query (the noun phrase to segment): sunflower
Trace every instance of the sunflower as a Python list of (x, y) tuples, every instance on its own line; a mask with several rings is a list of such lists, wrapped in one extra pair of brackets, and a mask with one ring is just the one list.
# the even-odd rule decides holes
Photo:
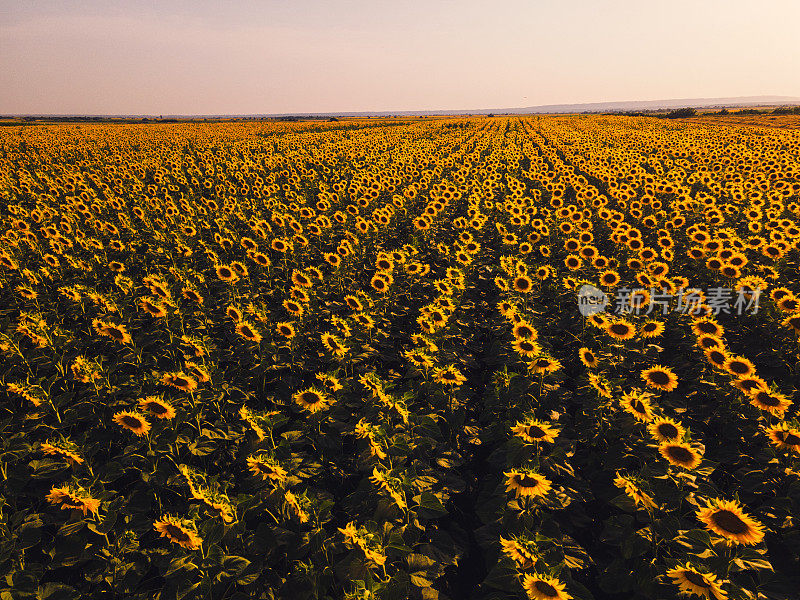
[(518, 423), (510, 431), (527, 443), (554, 442), (560, 431), (552, 427), (550, 423), (546, 421), (542, 421), (532, 418), (530, 418)]
[(654, 417), (651, 400), (652, 394), (638, 390), (633, 390), (623, 394), (620, 400), (620, 404), (624, 410), (632, 415), (636, 419), (643, 422), (650, 422)]
[(616, 487), (623, 489), (626, 495), (632, 500), (636, 506), (641, 505), (647, 510), (656, 509), (657, 505), (653, 498), (642, 490), (638, 482), (631, 477), (622, 476), (618, 472), (614, 482)]
[(800, 299), (793, 296), (786, 296), (782, 298), (777, 302), (777, 306), (782, 312), (791, 313), (797, 313), (800, 309)]
[(769, 386), (765, 380), (754, 375), (750, 375), (736, 380), (731, 383), (732, 386), (738, 389), (745, 394), (748, 395), (758, 389), (765, 390), (769, 390)]
[(350, 309), (355, 312), (363, 311), (364, 307), (361, 301), (356, 297), (352, 295), (345, 295), (344, 300)]
[(299, 271), (295, 270), (292, 275), (291, 278), (293, 284), (305, 288), (310, 288), (313, 284), (312, 279), (305, 274)]
[(260, 442), (266, 439), (266, 434), (263, 428), (259, 423), (263, 423), (264, 419), (259, 417), (266, 417), (273, 413), (269, 413), (266, 415), (259, 415), (253, 414), (246, 406), (241, 406), (239, 412), (240, 418), (245, 421), (256, 434)]
[(307, 291), (302, 288), (296, 287), (292, 287), (290, 290), (290, 297), (294, 300), (301, 303), (306, 304), (310, 302), (310, 297)]
[(765, 430), (772, 444), (778, 448), (784, 450), (792, 450), (800, 454), (800, 430), (796, 428), (792, 427), (785, 423), (780, 423)]
[(325, 253), (324, 258), (332, 267), (337, 268), (342, 264), (342, 258), (338, 254), (334, 253)]
[(637, 314), (639, 314), (644, 307), (649, 305), (651, 300), (650, 292), (645, 289), (636, 289), (631, 292), (628, 301), (630, 310)]
[(601, 286), (606, 287), (612, 287), (618, 284), (620, 280), (620, 276), (616, 271), (612, 270), (607, 270), (601, 274), (600, 278), (600, 282)]
[(160, 378), (161, 383), (165, 384), (180, 390), (190, 392), (195, 390), (198, 386), (197, 380), (182, 372), (173, 372), (171, 373), (166, 373)]
[(728, 263), (723, 265), (720, 271), (725, 277), (732, 279), (737, 279), (741, 276), (741, 272), (740, 268), (732, 264)]
[(595, 354), (589, 348), (583, 347), (578, 350), (579, 357), (581, 361), (585, 366), (590, 368), (594, 368), (598, 366), (598, 360)]
[(16, 287), (16, 289), (20, 296), (28, 300), (32, 300), (38, 298), (38, 293), (34, 290), (29, 287), (20, 285)]
[(660, 454), (674, 466), (679, 466), (689, 470), (696, 468), (702, 462), (702, 455), (692, 448), (689, 444), (677, 442), (665, 441), (660, 444), (659, 449)]
[(185, 367), (188, 372), (201, 383), (208, 383), (211, 379), (205, 367), (197, 364), (193, 362), (186, 362)]
[(725, 347), (723, 340), (721, 338), (714, 336), (710, 334), (703, 334), (697, 337), (696, 342), (697, 346), (704, 350), (712, 349), (715, 348), (721, 351), (724, 351)]
[(236, 272), (231, 266), (225, 265), (218, 265), (215, 270), (218, 278), (222, 281), (228, 283), (234, 283), (238, 281), (239, 277)]
[(728, 596), (722, 589), (721, 585), (725, 581), (718, 581), (715, 575), (704, 573), (699, 571), (689, 563), (687, 562), (682, 565), (668, 571), (667, 574), (679, 587), (681, 594), (690, 595), (695, 595), (712, 600), (727, 600)]
[(641, 377), (649, 387), (667, 392), (674, 390), (678, 384), (678, 379), (671, 369), (667, 367), (657, 365), (652, 368), (641, 371)]
[(281, 238), (274, 238), (271, 243), (271, 248), (278, 252), (285, 253), (291, 249), (291, 243)]
[(65, 297), (71, 301), (76, 303), (81, 301), (82, 296), (80, 290), (76, 288), (70, 287), (65, 287), (60, 289), (61, 294)]
[(667, 417), (657, 417), (648, 425), (648, 429), (653, 438), (660, 442), (673, 442), (682, 439), (685, 434), (685, 430), (679, 422)]
[(604, 330), (614, 339), (619, 340), (628, 340), (634, 337), (636, 333), (636, 330), (634, 325), (622, 319), (618, 319), (609, 323)]
[(530, 277), (526, 275), (519, 275), (514, 279), (513, 283), (513, 287), (515, 291), (522, 293), (529, 293), (533, 288), (533, 283)]
[(781, 324), (786, 327), (791, 327), (796, 333), (800, 334), (800, 312), (798, 312), (790, 315), (781, 321)]
[(83, 383), (89, 383), (101, 377), (101, 367), (97, 362), (88, 360), (85, 356), (77, 356), (70, 368), (74, 378)]
[(161, 534), (160, 536), (168, 539), (172, 542), (190, 550), (196, 550), (200, 548), (202, 541), (193, 526), (188, 521), (168, 515), (164, 515), (160, 520), (154, 522), (154, 529)]
[(47, 455), (55, 456), (59, 456), (65, 459), (73, 466), (84, 463), (84, 459), (78, 454), (78, 447), (73, 443), (67, 440), (62, 439), (61, 441), (43, 442), (40, 446), (40, 450)]
[(208, 354), (207, 350), (202, 340), (184, 335), (181, 339), (184, 344), (188, 346), (191, 353), (185, 352), (184, 355), (188, 358), (192, 357), (195, 358), (199, 358)]
[(555, 578), (534, 574), (529, 574), (524, 577), (522, 585), (527, 595), (530, 600), (569, 600), (573, 597), (564, 591), (566, 585)]
[(613, 391), (609, 383), (601, 376), (594, 373), (588, 373), (589, 384), (598, 392), (600, 396), (610, 399), (613, 397)]
[(387, 493), (398, 506), (400, 509), (405, 509), (407, 505), (402, 487), (402, 484), (400, 480), (391, 476), (388, 472), (382, 472), (375, 466), (373, 470), (373, 475), (369, 477), (370, 481)]
[(271, 264), (269, 257), (265, 254), (261, 252), (254, 252), (251, 257), (253, 261), (257, 264), (262, 267), (269, 267)]
[(337, 357), (342, 357), (351, 349), (343, 344), (342, 340), (331, 334), (326, 333), (321, 335), (321, 340), (324, 346)]
[(564, 259), (564, 264), (568, 269), (572, 270), (576, 270), (581, 268), (582, 264), (582, 260), (578, 255), (571, 254)]
[(241, 321), (236, 324), (235, 329), (237, 334), (246, 340), (253, 342), (257, 344), (262, 340), (262, 336), (255, 328), (252, 324), (245, 321)]
[(386, 273), (380, 272), (373, 276), (370, 282), (373, 289), (378, 292), (384, 294), (388, 292), (392, 283), (392, 277)]
[(229, 306), (226, 310), (226, 314), (229, 318), (235, 322), (240, 322), (243, 318), (243, 314), (241, 310), (237, 307), (233, 306)]
[(722, 338), (724, 334), (724, 329), (713, 319), (706, 317), (697, 320), (692, 324), (692, 329), (696, 336), (700, 336), (702, 334), (706, 334)]
[(80, 510), (84, 516), (89, 512), (95, 513), (99, 513), (101, 501), (92, 497), (89, 492), (80, 488), (69, 485), (65, 485), (60, 487), (52, 487), (50, 492), (45, 498), (51, 504), (57, 506), (64, 510), (73, 509)]
[(404, 267), (405, 272), (410, 275), (414, 275), (421, 274), (423, 270), (423, 266), (417, 262), (408, 262)]
[(139, 400), (139, 408), (153, 416), (160, 419), (173, 419), (176, 415), (176, 410), (172, 404), (160, 397), (156, 396), (149, 396)]
[(535, 563), (537, 559), (537, 555), (518, 539), (506, 539), (501, 536), (500, 543), (503, 553), (516, 563), (520, 568), (525, 569), (531, 568)]
[(550, 491), (552, 484), (546, 477), (532, 470), (526, 469), (516, 469), (504, 473), (506, 480), (506, 491), (515, 491), (516, 497), (525, 496), (537, 497), (546, 495)]
[(521, 321), (513, 326), (512, 333), (516, 339), (536, 340), (538, 337), (538, 333), (536, 329), (526, 321)]
[(763, 389), (757, 388), (748, 393), (752, 405), (762, 410), (769, 412), (775, 416), (782, 417), (793, 401), (783, 394), (767, 389)]
[(593, 326), (602, 329), (606, 329), (610, 323), (609, 319), (606, 315), (601, 312), (596, 312), (587, 317), (587, 322)]
[(151, 426), (141, 413), (131, 411), (122, 411), (113, 415), (113, 421), (122, 427), (132, 432), (138, 436), (144, 436), (150, 431)]
[(375, 262), (375, 266), (378, 271), (392, 271), (394, 268), (394, 264), (393, 260), (389, 257), (384, 255), (379, 255)]
[(704, 355), (707, 361), (714, 367), (721, 370), (723, 369), (726, 361), (728, 360), (729, 356), (728, 352), (724, 348), (710, 348), (704, 351)]
[(361, 313), (353, 316), (353, 320), (366, 330), (372, 330), (375, 326), (375, 320), (368, 314)]
[(724, 265), (724, 264), (719, 258), (713, 257), (706, 260), (706, 266), (710, 269), (715, 271), (719, 271)]
[(132, 342), (132, 337), (127, 331), (124, 325), (120, 324), (118, 325), (101, 321), (97, 319), (93, 321), (93, 326), (98, 333), (115, 341), (122, 344), (126, 344)]
[(513, 347), (518, 354), (525, 358), (532, 358), (540, 354), (541, 348), (537, 343), (525, 338), (518, 338), (513, 343)]
[(641, 338), (653, 338), (661, 336), (665, 330), (665, 326), (662, 322), (654, 320), (648, 320), (641, 326), (640, 330), (640, 334)]
[(182, 290), (182, 296), (186, 299), (190, 301), (194, 302), (198, 304), (203, 304), (204, 298), (200, 295), (198, 291), (192, 288), (187, 287)]
[(755, 367), (751, 361), (742, 357), (730, 356), (723, 365), (725, 370), (732, 375), (738, 378), (748, 377), (755, 374)]
[(167, 316), (167, 312), (164, 306), (147, 298), (141, 299), (140, 305), (143, 310), (152, 316), (156, 318), (163, 318)]
[(293, 401), (313, 414), (328, 407), (329, 400), (324, 393), (313, 388), (309, 388), (298, 392), (293, 395)]
[(498, 310), (502, 316), (508, 319), (513, 315), (517, 314), (517, 307), (512, 303), (508, 301), (500, 301), (497, 305)]
[(561, 362), (551, 357), (543, 355), (533, 359), (529, 364), (528, 362), (528, 367), (531, 372), (535, 374), (543, 373), (543, 374), (555, 372), (562, 368)]
[(696, 512), (697, 518), (705, 524), (707, 529), (723, 537), (728, 545), (736, 544), (753, 545), (760, 543), (764, 536), (764, 526), (743, 512), (738, 502), (719, 499), (708, 500), (706, 507)]
[(246, 461), (248, 468), (254, 475), (259, 476), (263, 479), (274, 483), (281, 484), (285, 482), (288, 476), (288, 472), (275, 460), (264, 454), (247, 457)]
[(18, 263), (8, 256), (4, 254), (0, 254), (0, 262), (6, 269), (14, 270), (18, 269)]
[(294, 337), (296, 333), (294, 326), (291, 322), (279, 322), (276, 326), (276, 332), (280, 335), (286, 338), (290, 339)]
[(343, 387), (338, 378), (330, 374), (324, 373), (317, 373), (316, 378), (321, 381), (323, 385), (328, 392), (333, 393), (343, 389)]
[(427, 368), (431, 368), (434, 364), (433, 358), (429, 355), (419, 350), (412, 350), (404, 352), (403, 356), (417, 367)]
[(441, 384), (457, 387), (464, 383), (466, 379), (455, 366), (451, 365), (444, 368), (436, 370), (434, 374), (434, 381)]
[(233, 261), (230, 266), (235, 271), (238, 276), (243, 277), (248, 277), (248, 271), (245, 265), (238, 261)]

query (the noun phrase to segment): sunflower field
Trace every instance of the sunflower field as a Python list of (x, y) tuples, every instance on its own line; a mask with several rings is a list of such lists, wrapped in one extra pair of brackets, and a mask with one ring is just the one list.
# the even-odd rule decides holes
[[(0, 599), (431, 599), (632, 600), (686, 598), (747, 600), (800, 598), (800, 346), (800, 130), (615, 116), (535, 116), (280, 122), (82, 123), (0, 127)], [(577, 299), (585, 285), (604, 295), (609, 304), (585, 312)]]

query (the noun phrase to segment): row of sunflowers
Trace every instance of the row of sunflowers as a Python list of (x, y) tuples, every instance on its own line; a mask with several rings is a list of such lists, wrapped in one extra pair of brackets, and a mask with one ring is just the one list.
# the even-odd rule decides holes
[[(791, 598), (800, 587), (798, 370), (800, 201), (800, 133), (780, 129), (699, 125), (629, 117), (569, 116), (284, 123), (73, 124), (6, 127), (0, 133), (0, 352), (0, 424), (0, 568), (8, 598), (338, 598), (655, 599), (682, 595), (713, 599)], [(606, 298), (605, 310), (583, 310), (577, 295), (587, 287)]]

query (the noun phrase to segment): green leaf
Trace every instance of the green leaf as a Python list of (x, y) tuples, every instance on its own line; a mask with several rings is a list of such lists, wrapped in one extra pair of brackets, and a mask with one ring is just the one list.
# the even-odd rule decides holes
[(39, 588), (39, 597), (43, 600), (71, 600), (79, 597), (77, 591), (73, 587), (66, 585), (50, 582), (48, 582)]
[(215, 451), (217, 447), (217, 440), (206, 438), (201, 438), (189, 444), (188, 448), (191, 453), (196, 456), (205, 456)]
[(17, 539), (16, 548), (21, 550), (29, 548), (37, 544), (41, 539), (41, 534), (44, 523), (38, 514), (29, 516), (26, 520), (17, 530)]
[(621, 545), (621, 551), (624, 558), (628, 559), (642, 555), (650, 549), (650, 543), (638, 533), (624, 538)]
[(737, 558), (732, 562), (741, 570), (746, 570), (750, 569), (774, 571), (773, 567), (769, 561), (762, 559), (751, 559)]
[(409, 579), (412, 585), (422, 588), (429, 588), (433, 582), (425, 577), (425, 576), (417, 574), (410, 574)]
[(631, 513), (635, 513), (637, 509), (634, 501), (625, 494), (622, 494), (615, 497), (609, 501), (609, 503), (626, 512)]
[(80, 532), (87, 524), (85, 520), (80, 520), (75, 522), (66, 524), (61, 527), (60, 528), (57, 533), (57, 536), (62, 537), (70, 537), (74, 536)]
[(415, 554), (417, 553), (408, 555), (406, 562), (410, 572), (414, 572), (426, 570), (435, 564), (434, 560), (422, 554)]
[(106, 535), (112, 530), (116, 522), (118, 514), (116, 511), (109, 511), (102, 519), (99, 523), (90, 522), (88, 526), (90, 530), (100, 535)]
[(436, 495), (430, 492), (422, 492), (419, 497), (418, 504), (421, 509), (420, 514), (424, 517), (430, 519), (435, 519), (443, 516), (449, 513)]
[(694, 529), (683, 532), (676, 540), (679, 543), (687, 547), (698, 550), (711, 547), (711, 538), (708, 531), (701, 529)]
[(222, 570), (218, 577), (223, 580), (237, 577), (250, 565), (250, 561), (240, 556), (226, 556), (222, 562)]
[(170, 562), (169, 566), (165, 572), (163, 577), (170, 577), (182, 571), (188, 572), (197, 569), (196, 565), (192, 561), (194, 557), (192, 555), (188, 555), (174, 560)]

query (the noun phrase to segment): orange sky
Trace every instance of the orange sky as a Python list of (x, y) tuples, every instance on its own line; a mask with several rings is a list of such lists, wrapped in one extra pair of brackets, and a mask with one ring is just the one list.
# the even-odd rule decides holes
[(27, 2), (0, 0), (0, 114), (236, 114), (341, 111), (505, 108), (557, 103), (777, 94), (800, 97), (800, 45), (796, 44), (800, 2), (789, 0), (758, 2), (733, 0), (607, 1), (529, 1), (275, 0), (231, 2), (150, 0), (57, 2), (49, 0)]

